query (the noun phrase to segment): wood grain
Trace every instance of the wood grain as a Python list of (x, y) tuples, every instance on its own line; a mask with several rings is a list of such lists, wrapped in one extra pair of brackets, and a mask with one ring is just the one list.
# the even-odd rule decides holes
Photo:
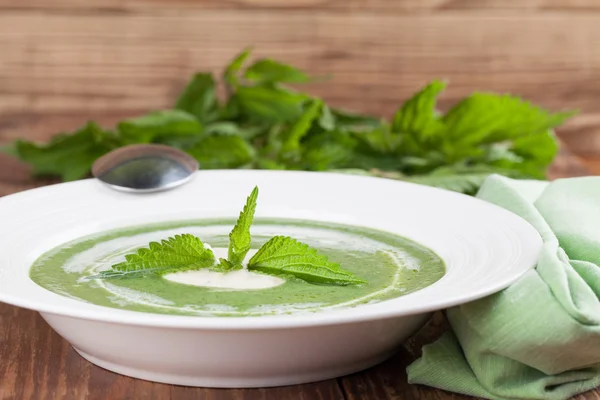
[(271, 400), (292, 399), (315, 400), (342, 400), (343, 395), (335, 380), (298, 386), (266, 389), (222, 390), (195, 388), (159, 384), (121, 376), (94, 366), (83, 359), (57, 334), (49, 327), (37, 313), (5, 305), (0, 303), (0, 383), (0, 399), (76, 400), (80, 399), (101, 400), (127, 399), (136, 400), (142, 399), (221, 400)]
[(389, 360), (375, 367), (340, 379), (341, 384), (347, 400), (356, 400), (371, 399), (375, 400), (416, 399), (452, 400), (472, 399), (472, 397), (447, 392), (419, 385), (411, 385), (407, 383), (405, 370), (408, 365), (420, 355), (422, 346), (436, 340), (444, 332), (449, 329), (449, 325), (443, 313), (439, 312), (434, 314), (431, 320), (400, 349), (396, 355)]
[[(219, 73), (231, 57), (246, 46), (253, 45), (257, 56), (271, 56), (296, 65), (318, 76), (332, 76), (329, 81), (311, 85), (306, 88), (335, 105), (388, 116), (412, 93), (433, 78), (447, 79), (451, 84), (440, 102), (443, 110), (475, 89), (516, 93), (553, 110), (568, 108), (579, 109), (582, 114), (558, 132), (566, 139), (584, 124), (586, 132), (597, 132), (600, 115), (596, 106), (600, 93), (600, 53), (591, 51), (600, 41), (600, 12), (573, 12), (566, 9), (547, 10), (554, 2), (536, 2), (544, 5), (543, 12), (523, 12), (516, 6), (496, 12), (484, 12), (467, 1), (442, 2), (448, 10), (439, 5), (429, 13), (375, 12), (378, 2), (359, 2), (362, 8), (355, 12), (320, 7), (320, 2), (305, 10), (285, 9), (220, 7), (216, 1), (195, 2), (180, 0), (174, 3), (156, 0), (125, 1), (126, 12), (112, 12), (111, 1), (95, 0), (95, 4), (107, 4), (107, 11), (98, 11), (87, 3), (63, 0), (59, 2), (36, 2), (4, 1), (5, 7), (0, 13), (0, 143), (25, 135), (32, 139), (45, 140), (58, 129), (70, 131), (88, 119), (97, 119), (108, 126), (122, 118), (170, 106), (187, 79), (194, 71), (205, 70)], [(485, 2), (491, 10), (497, 2)]]
[(552, 11), (581, 11), (588, 12), (600, 9), (600, 4), (594, 0), (574, 0), (570, 1), (558, 0), (393, 0), (294, 0), (200, 0), (196, 1), (184, 0), (156, 1), (158, 0), (88, 0), (84, 2), (76, 0), (30, 0), (25, 2), (18, 0), (0, 0), (0, 9), (21, 10), (47, 10), (92, 13), (104, 12), (109, 13), (139, 13), (176, 12), (180, 8), (197, 10), (212, 9), (240, 9), (244, 10), (263, 9), (280, 9), (333, 10), (347, 12), (352, 12), (356, 11), (408, 13), (435, 12), (445, 12), (455, 10), (484, 11), (513, 10), (537, 12)]

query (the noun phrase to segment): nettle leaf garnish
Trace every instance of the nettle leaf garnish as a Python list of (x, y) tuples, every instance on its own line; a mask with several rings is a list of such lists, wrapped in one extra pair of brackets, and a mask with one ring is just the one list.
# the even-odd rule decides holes
[[(204, 269), (225, 272), (242, 269), (244, 260), (251, 248), (251, 237), (250, 228), (254, 218), (258, 195), (258, 187), (255, 187), (248, 197), (245, 205), (231, 233), (227, 259), (222, 258), (217, 262), (213, 252), (198, 238), (190, 234), (177, 235), (159, 242), (151, 242), (147, 248), (138, 249), (136, 253), (125, 255), (126, 261), (113, 265), (111, 269), (89, 277), (89, 279), (131, 278), (152, 275), (162, 275), (175, 272)], [(248, 270), (276, 276), (292, 276), (312, 284), (353, 285), (367, 283), (363, 279), (341, 268), (339, 264), (329, 261), (327, 257), (308, 245), (286, 236), (275, 236), (265, 243), (248, 262)]]
[(214, 267), (212, 269), (217, 271), (224, 272), (241, 269), (244, 267), (241, 263), (237, 264), (233, 263), (230, 261), (224, 258), (220, 258), (219, 263)]
[(215, 257), (212, 251), (204, 245), (200, 239), (190, 234), (184, 234), (171, 237), (160, 242), (151, 242), (147, 248), (141, 248), (136, 253), (125, 255), (126, 261), (113, 265), (109, 271), (103, 271), (98, 275), (90, 277), (90, 279), (96, 279), (122, 277), (135, 277), (145, 275), (163, 275), (168, 273), (212, 267), (215, 263)]
[(253, 221), (255, 212), (258, 194), (258, 187), (255, 187), (247, 199), (246, 203), (234, 227), (229, 236), (230, 240), (228, 251), (228, 257), (227, 261), (234, 265), (241, 264), (251, 247), (251, 240), (250, 227)]
[(248, 269), (254, 270), (273, 275), (291, 275), (311, 283), (345, 285), (366, 283), (366, 281), (345, 270), (341, 269), (339, 264), (328, 261), (327, 257), (318, 253), (316, 249), (311, 248), (307, 245), (289, 237), (283, 236), (275, 236), (262, 246), (249, 262)]

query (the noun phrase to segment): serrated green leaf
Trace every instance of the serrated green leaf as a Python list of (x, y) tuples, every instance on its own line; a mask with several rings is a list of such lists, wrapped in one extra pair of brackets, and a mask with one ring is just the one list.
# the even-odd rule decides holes
[(326, 172), (332, 173), (336, 173), (352, 175), (367, 176), (372, 176), (374, 175), (370, 172), (366, 170), (357, 168), (343, 168), (339, 169), (331, 169)]
[(390, 127), (383, 124), (377, 128), (370, 131), (362, 132), (356, 132), (352, 135), (365, 144), (369, 149), (377, 153), (386, 154), (394, 153), (399, 147), (402, 141), (402, 136), (391, 132)]
[(442, 119), (447, 129), (447, 138), (453, 148), (461, 148), (469, 145), (498, 142), (546, 132), (560, 124), (573, 115), (572, 111), (552, 114), (517, 97), (509, 95), (500, 95), (488, 93), (475, 93), (460, 102), (449, 111)]
[(243, 118), (241, 106), (240, 107), (238, 96), (234, 93), (229, 96), (229, 97), (224, 106), (221, 110), (220, 115), (220, 120), (231, 121), (237, 121)]
[(47, 144), (41, 145), (18, 139), (14, 144), (14, 154), (20, 159), (33, 167), (33, 174), (39, 176), (59, 176), (64, 181), (73, 181), (87, 176), (94, 161), (111, 150), (119, 146), (117, 139), (111, 132), (104, 130), (94, 123), (89, 121), (85, 126), (70, 134), (61, 134), (56, 136)]
[(295, 123), (291, 127), (288, 131), (283, 133), (283, 141), (281, 151), (284, 153), (298, 152), (300, 149), (300, 142), (302, 139), (308, 132), (315, 120), (319, 117), (322, 105), (322, 101), (318, 100), (314, 100), (308, 104), (305, 111)]
[(509, 146), (504, 146), (502, 143), (497, 145), (493, 145), (488, 148), (486, 152), (485, 159), (488, 161), (493, 163), (506, 161), (512, 164), (515, 163), (521, 163), (525, 160), (509, 148)]
[(230, 234), (230, 242), (228, 250), (228, 256), (227, 260), (234, 265), (242, 264), (246, 255), (250, 249), (251, 241), (250, 227), (253, 221), (256, 208), (256, 204), (258, 196), (258, 187), (255, 187), (247, 199), (246, 203), (238, 218), (236, 224)]
[(249, 56), (251, 52), (251, 48), (247, 48), (236, 56), (225, 69), (223, 76), (226, 83), (232, 87), (237, 86), (238, 82), (238, 75), (243, 66), (244, 63)]
[(220, 272), (227, 272), (235, 270), (238, 270), (243, 268), (243, 264), (235, 264), (226, 259), (222, 258), (219, 259), (219, 264), (218, 264), (212, 268), (214, 270)]
[[(107, 151), (123, 145), (137, 143), (162, 143), (192, 152), (206, 168), (260, 168), (298, 170), (358, 169), (384, 171), (386, 175), (415, 176), (418, 180), (445, 167), (483, 165), (511, 174), (537, 178), (543, 177), (549, 164), (556, 154), (556, 141), (545, 133), (564, 121), (573, 113), (551, 113), (513, 96), (477, 93), (461, 101), (443, 117), (436, 113), (436, 97), (446, 85), (439, 81), (433, 81), (404, 104), (389, 123), (380, 118), (332, 108), (308, 94), (295, 91), (279, 83), (306, 81), (308, 77), (301, 71), (272, 59), (259, 60), (246, 68), (251, 49), (246, 49), (233, 59), (223, 72), (227, 98), (222, 107), (218, 104), (214, 79), (210, 73), (197, 73), (178, 98), (174, 110), (161, 111), (120, 123), (116, 134), (96, 135), (59, 136), (45, 147), (19, 140), (5, 150), (31, 165), (37, 175), (58, 175), (67, 180), (77, 179), (87, 175), (92, 162)], [(321, 103), (317, 118), (305, 114), (314, 108), (316, 101)], [(341, 133), (351, 137), (350, 147)], [(222, 136), (235, 136), (239, 139), (226, 139)]]
[(321, 147), (307, 148), (302, 157), (301, 164), (304, 167), (301, 169), (306, 169), (314, 171), (324, 171), (341, 167), (349, 163), (353, 156), (352, 150), (345, 146), (334, 142), (327, 142)]
[(310, 79), (305, 73), (292, 66), (267, 58), (259, 60), (249, 66), (245, 73), (245, 78), (256, 83), (277, 83), (281, 82), (286, 83), (307, 83)]
[(367, 153), (356, 151), (348, 164), (343, 167), (348, 168), (371, 170), (374, 169), (395, 171), (400, 173), (400, 171), (403, 166), (403, 158), (393, 154), (387, 154)]
[(538, 179), (546, 179), (546, 170), (558, 152), (558, 144), (552, 132), (544, 132), (539, 134), (522, 137), (517, 139), (512, 142), (507, 142), (494, 144), (489, 147), (482, 158), (479, 162), (485, 164), (502, 169), (511, 173), (518, 173), (527, 178)]
[(491, 174), (489, 173), (475, 173), (471, 174), (438, 175), (431, 175), (413, 176), (403, 179), (409, 182), (430, 186), (466, 194), (475, 194), (483, 183)]
[(175, 104), (175, 109), (181, 110), (193, 115), (203, 124), (213, 121), (218, 118), (219, 114), (218, 102), (217, 102), (215, 82), (211, 73), (197, 73), (183, 90)]
[(269, 159), (258, 159), (256, 162), (256, 168), (260, 169), (273, 170), (284, 170), (288, 169), (285, 164)]
[(118, 124), (118, 129), (124, 142), (128, 144), (135, 143), (147, 143), (154, 142), (161, 143), (176, 137), (199, 135), (202, 131), (202, 126), (195, 116), (187, 112), (180, 110), (165, 110), (155, 112), (139, 117), (123, 121)]
[(263, 86), (256, 86), (248, 87), (239, 87), (235, 95), (236, 101), (240, 108), (242, 114), (251, 120), (260, 121), (267, 121), (271, 123), (292, 121), (300, 117), (303, 112), (302, 106), (307, 98), (305, 95), (291, 92), (280, 88)]
[(442, 81), (434, 80), (408, 100), (403, 105), (394, 116), (391, 126), (391, 131), (410, 135), (421, 141), (426, 141), (439, 134), (444, 128), (442, 123), (436, 113), (436, 103), (438, 94), (442, 92), (447, 85)]
[(511, 149), (515, 154), (524, 158), (524, 159), (535, 163), (543, 168), (547, 167), (554, 159), (558, 152), (559, 148), (558, 142), (552, 130), (551, 130), (515, 139), (512, 144)]
[(147, 275), (162, 275), (167, 273), (190, 270), (195, 270), (212, 267), (215, 262), (214, 254), (210, 249), (206, 248), (200, 239), (190, 234), (183, 234), (174, 236), (160, 242), (151, 242), (147, 248), (139, 249), (136, 253), (125, 255), (126, 261), (113, 265), (110, 270), (102, 272), (98, 275), (90, 277), (89, 279), (102, 279), (132, 277)]
[(282, 132), (287, 125), (282, 123), (278, 124), (274, 124), (269, 127), (265, 134), (254, 140), (254, 145), (259, 148), (258, 157), (259, 160), (272, 160), (283, 165), (279, 156), (282, 144), (281, 137)]
[(403, 180), (411, 182), (445, 189), (471, 195), (475, 194), (487, 177), (493, 174), (499, 174), (514, 178), (525, 178), (524, 174), (516, 170), (507, 169), (485, 164), (478, 165), (458, 165), (446, 166), (438, 168), (427, 175), (414, 175), (401, 178)]
[(320, 127), (327, 131), (335, 130), (336, 125), (336, 121), (334, 116), (330, 108), (323, 102), (321, 109), (321, 114), (319, 118), (319, 123)]
[(369, 170), (359, 169), (347, 169), (337, 170), (334, 172), (371, 176), (404, 181), (448, 190), (471, 195), (475, 194), (485, 179), (493, 174), (499, 174), (515, 178), (524, 178), (520, 173), (513, 171), (486, 165), (462, 166), (458, 165), (456, 166), (447, 166), (439, 168), (427, 174), (419, 175), (406, 175), (396, 171), (373, 169)]
[(187, 150), (188, 153), (198, 160), (200, 169), (227, 169), (236, 168), (250, 163), (254, 158), (254, 150), (244, 139), (238, 136), (230, 135), (214, 135), (205, 137), (198, 142), (195, 146)]
[(300, 163), (301, 168), (316, 171), (322, 171), (330, 169), (342, 168), (350, 164), (355, 156), (354, 150), (356, 146), (356, 140), (344, 131), (325, 131), (311, 137), (303, 146), (303, 150)]
[(177, 136), (167, 137), (162, 137), (155, 142), (165, 145), (170, 146), (186, 151), (195, 147), (204, 139), (204, 134), (198, 135)]
[(327, 257), (318, 253), (307, 245), (289, 237), (281, 236), (275, 236), (262, 246), (249, 262), (248, 269), (275, 275), (290, 275), (310, 283), (346, 285), (366, 283), (367, 282), (348, 271), (340, 268), (339, 264), (328, 261)]
[(269, 131), (271, 127), (270, 125), (261, 123), (248, 123), (246, 124), (242, 124), (239, 129), (239, 135), (247, 140), (254, 140), (253, 144), (259, 148), (260, 138), (265, 136)]
[(241, 135), (242, 131), (237, 123), (229, 121), (218, 121), (220, 122), (215, 122), (205, 126), (204, 131), (206, 135), (218, 134), (233, 135)]
[(263, 124), (239, 124), (235, 122), (227, 121), (223, 121), (221, 122), (214, 122), (208, 125), (204, 129), (204, 134), (208, 135), (212, 135), (216, 134), (221, 135), (234, 135), (239, 136), (247, 140), (251, 139), (265, 132), (269, 128)]
[(399, 154), (398, 150), (404, 139), (410, 136), (402, 136), (391, 132), (388, 124), (381, 124), (380, 126), (369, 131), (359, 132), (352, 132), (352, 136), (357, 139), (358, 144), (355, 149), (355, 154), (348, 167), (370, 170), (370, 169), (393, 170), (401, 170), (404, 165), (404, 161), (407, 156), (406, 154)]
[(339, 109), (329, 109), (335, 120), (336, 128), (340, 130), (356, 132), (360, 132), (371, 131), (378, 128), (382, 123), (382, 119), (368, 115), (362, 115), (351, 111)]

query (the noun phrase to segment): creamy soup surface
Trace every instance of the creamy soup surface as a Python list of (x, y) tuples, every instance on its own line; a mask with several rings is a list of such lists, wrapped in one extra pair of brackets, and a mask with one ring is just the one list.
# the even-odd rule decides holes
[(152, 241), (159, 241), (178, 234), (188, 233), (196, 236), (211, 247), (217, 258), (227, 256), (228, 236), (235, 220), (199, 220), (147, 225), (105, 232), (66, 243), (42, 255), (31, 268), (30, 278), (39, 285), (55, 293), (98, 305), (135, 311), (179, 315), (214, 316), (230, 317), (309, 313), (332, 309), (346, 308), (386, 300), (411, 293), (433, 284), (445, 274), (445, 265), (441, 258), (428, 248), (405, 238), (377, 230), (334, 224), (289, 220), (264, 220), (256, 219), (251, 229), (253, 250), (246, 257), (247, 262), (259, 247), (275, 235), (288, 235), (313, 247), (343, 268), (366, 280), (367, 284), (344, 286), (311, 284), (293, 277), (268, 275), (244, 269), (225, 273), (208, 270), (177, 272), (161, 276), (150, 276), (126, 279), (89, 280), (85, 278), (111, 268), (113, 264), (124, 261), (124, 256), (146, 246)]

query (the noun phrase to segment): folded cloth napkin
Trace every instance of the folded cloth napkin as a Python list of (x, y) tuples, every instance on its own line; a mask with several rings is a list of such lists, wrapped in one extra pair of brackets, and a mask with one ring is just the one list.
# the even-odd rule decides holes
[(424, 347), (422, 357), (407, 368), (409, 382), (426, 385), (488, 399), (565, 399), (600, 385), (600, 177), (572, 178), (552, 182), (518, 181), (498, 176), (490, 176), (477, 194), (479, 198), (503, 207), (519, 215), (531, 223), (541, 234), (544, 244), (536, 267), (507, 289), (483, 299), (449, 309), (446, 314), (453, 331), (447, 333), (436, 342)]

